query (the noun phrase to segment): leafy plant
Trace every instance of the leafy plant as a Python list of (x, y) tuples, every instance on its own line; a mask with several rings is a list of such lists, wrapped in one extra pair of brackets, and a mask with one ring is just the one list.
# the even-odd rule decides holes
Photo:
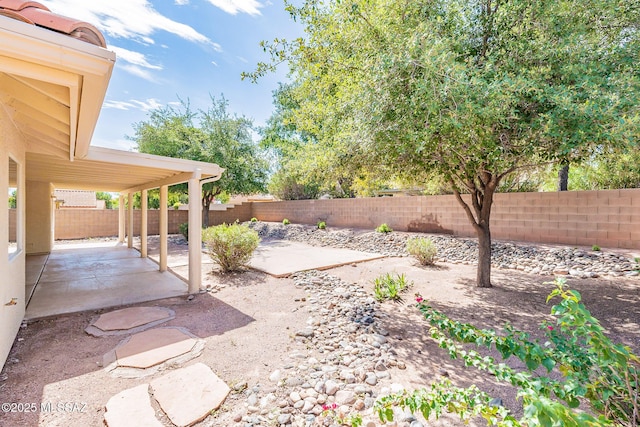
[(282, 222), (283, 224), (284, 225), (289, 225), (290, 223), (290, 222), (286, 217), (285, 220), (284, 218)]
[[(542, 322), (541, 327), (547, 336), (544, 343), (531, 339), (529, 334), (505, 325), (506, 335), (499, 335), (493, 330), (486, 330), (452, 320), (427, 304), (417, 294), (417, 306), (431, 326), (431, 336), (454, 358), (460, 358), (465, 364), (490, 373), (498, 380), (509, 383), (518, 389), (518, 395), (524, 406), (524, 412), (520, 420), (513, 417), (506, 408), (491, 405), (491, 397), (474, 386), (467, 389), (455, 387), (448, 381), (441, 381), (426, 389), (383, 397), (376, 402), (376, 410), (381, 420), (393, 420), (393, 406), (398, 406), (422, 413), (425, 419), (434, 414), (437, 419), (444, 411), (454, 412), (465, 420), (478, 415), (486, 419), (489, 425), (508, 426), (592, 426), (611, 425), (636, 426), (640, 423), (640, 402), (638, 398), (640, 382), (640, 359), (626, 346), (614, 343), (605, 335), (602, 327), (581, 302), (580, 294), (576, 291), (564, 289), (565, 281), (559, 278), (555, 280), (556, 287), (546, 300), (559, 297), (561, 301), (552, 307), (551, 314), (555, 319), (554, 323)], [(513, 356), (520, 359), (526, 368), (517, 370), (488, 356), (482, 355), (462, 344), (474, 344), (479, 347), (495, 348), (505, 360)], [(590, 403), (591, 413), (578, 409), (581, 401)]]
[(172, 207), (174, 210), (178, 210), (181, 205), (181, 203), (180, 202), (177, 202), (173, 203)]
[(320, 229), (326, 229), (326, 222), (324, 221), (319, 221), (317, 224), (317, 228)]
[(421, 265), (434, 265), (437, 255), (437, 249), (434, 243), (430, 239), (426, 238), (417, 237), (407, 240), (406, 249), (408, 253), (418, 260)]
[(224, 224), (207, 228), (203, 230), (202, 239), (213, 261), (217, 263), (221, 268), (223, 272), (233, 271), (237, 270), (246, 265), (260, 242), (260, 239), (257, 232), (244, 225), (236, 223), (232, 225)]
[(257, 218), (253, 217), (252, 217), (250, 221), (251, 222), (257, 222), (258, 221)]
[(598, 245), (594, 244), (593, 246), (592, 244), (592, 250), (595, 251), (600, 251), (601, 249)]
[(404, 274), (396, 274), (395, 278), (390, 272), (385, 274), (374, 279), (374, 292), (375, 298), (379, 301), (391, 300), (396, 301), (402, 301), (402, 298), (400, 294), (404, 292), (413, 285), (413, 282), (408, 282)]
[(393, 231), (391, 227), (390, 227), (385, 223), (384, 223), (377, 227), (375, 231), (381, 233), (388, 233)]
[(178, 229), (179, 227), (179, 232), (184, 236), (185, 240), (189, 241), (188, 240), (188, 234), (189, 236), (188, 230), (189, 226), (188, 222), (184, 223), (179, 224)]

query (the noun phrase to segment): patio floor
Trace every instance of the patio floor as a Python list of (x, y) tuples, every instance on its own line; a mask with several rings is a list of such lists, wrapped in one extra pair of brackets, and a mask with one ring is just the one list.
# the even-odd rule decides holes
[(25, 319), (30, 320), (62, 314), (119, 306), (188, 294), (187, 284), (171, 272), (159, 272), (157, 264), (149, 259), (141, 258), (139, 252), (124, 245), (107, 242), (55, 246), (50, 255), (40, 255), (28, 256), (26, 262), (27, 285), (25, 290), (28, 302)]

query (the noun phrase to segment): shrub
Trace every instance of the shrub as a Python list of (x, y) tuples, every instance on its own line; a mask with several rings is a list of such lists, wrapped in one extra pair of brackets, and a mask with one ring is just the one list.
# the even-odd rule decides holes
[(374, 279), (374, 292), (375, 298), (379, 301), (389, 300), (398, 301), (403, 301), (400, 294), (404, 292), (413, 285), (413, 282), (408, 282), (404, 274), (397, 275), (394, 277), (389, 273), (385, 274)]
[(599, 246), (594, 244), (593, 246), (592, 244), (592, 250), (595, 251), (599, 251), (602, 249)]
[(326, 229), (326, 222), (323, 221), (319, 221), (317, 224), (317, 228), (320, 229)]
[(388, 233), (394, 231), (385, 223), (383, 223), (375, 229), (376, 232), (383, 233)]
[(284, 224), (282, 225), (286, 225), (290, 224), (290, 222), (286, 217), (285, 219), (283, 219), (282, 223)]
[(233, 271), (238, 270), (247, 264), (251, 256), (258, 245), (260, 240), (256, 231), (251, 229), (248, 226), (235, 223), (231, 225), (224, 224), (207, 228), (203, 232), (202, 239), (213, 261), (219, 265), (223, 272)]
[(172, 204), (172, 206), (174, 210), (178, 210), (180, 208), (181, 204), (180, 202), (176, 202)]
[(434, 243), (430, 239), (418, 237), (407, 240), (406, 248), (407, 252), (418, 260), (421, 265), (430, 265), (434, 264), (437, 256), (437, 249)]
[[(524, 407), (522, 418), (516, 420), (505, 407), (492, 405), (491, 397), (474, 386), (466, 389), (455, 387), (447, 380), (432, 384), (431, 388), (383, 397), (376, 402), (376, 410), (381, 420), (392, 421), (394, 405), (420, 412), (428, 419), (432, 414), (438, 417), (445, 411), (451, 411), (466, 420), (478, 414), (486, 419), (489, 425), (510, 426), (591, 426), (612, 425), (637, 426), (640, 422), (640, 402), (637, 396), (640, 378), (640, 359), (632, 353), (629, 347), (611, 342), (597, 319), (592, 316), (582, 303), (579, 292), (564, 289), (565, 279), (555, 279), (556, 287), (546, 300), (560, 296), (560, 302), (552, 307), (551, 314), (555, 319), (554, 323), (542, 322), (541, 327), (546, 335), (543, 343), (529, 338), (529, 334), (506, 325), (504, 337), (493, 330), (485, 330), (453, 320), (426, 304), (420, 296), (416, 297), (417, 306), (431, 326), (431, 335), (452, 358), (460, 358), (467, 367), (472, 366), (492, 374), (497, 380), (506, 382), (517, 388)], [(479, 347), (495, 348), (505, 359), (515, 357), (524, 363), (524, 369), (515, 369), (488, 356), (484, 356), (462, 344), (474, 344)], [(582, 400), (591, 406), (591, 413), (578, 408)]]
[(188, 221), (187, 223), (183, 223), (179, 224), (179, 232), (184, 236), (185, 240), (189, 241), (188, 240)]
[(257, 222), (258, 221), (257, 218), (253, 217), (252, 217), (250, 221), (251, 222)]

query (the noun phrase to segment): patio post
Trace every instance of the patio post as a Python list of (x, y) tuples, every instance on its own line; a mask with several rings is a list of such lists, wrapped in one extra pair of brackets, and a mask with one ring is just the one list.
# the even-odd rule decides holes
[(118, 220), (118, 243), (124, 243), (125, 233), (125, 218), (126, 220), (125, 211), (125, 200), (124, 196), (121, 192), (119, 195), (119, 204), (118, 209), (119, 213)]
[(148, 226), (147, 222), (148, 218), (148, 192), (146, 189), (141, 191), (141, 228), (140, 232), (141, 246), (141, 257), (146, 258), (148, 255), (147, 242)]
[(127, 244), (128, 248), (133, 248), (133, 193), (129, 191), (128, 196), (128, 214), (127, 235), (128, 233), (127, 240)]
[(159, 220), (160, 260), (160, 273), (167, 270), (168, 237), (168, 209), (167, 205), (168, 199), (168, 185), (160, 186), (160, 193), (159, 210), (160, 216)]
[(189, 293), (194, 294), (199, 292), (201, 284), (202, 246), (202, 221), (201, 198), (201, 186), (200, 182), (201, 172), (198, 168), (188, 182), (189, 210), (188, 230), (189, 240)]

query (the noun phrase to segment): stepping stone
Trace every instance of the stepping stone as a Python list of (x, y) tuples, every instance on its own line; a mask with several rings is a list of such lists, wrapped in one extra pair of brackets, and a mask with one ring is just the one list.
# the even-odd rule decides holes
[(125, 341), (115, 349), (117, 366), (145, 369), (164, 362), (168, 360), (191, 351), (198, 341), (196, 337), (181, 328), (160, 328), (149, 330), (135, 334)]
[(110, 398), (106, 405), (105, 421), (108, 427), (130, 427), (135, 421), (135, 425), (139, 427), (162, 427), (162, 423), (155, 417), (155, 411), (151, 405), (148, 390), (149, 384), (143, 384), (136, 387), (129, 389), (123, 391)]
[(230, 388), (207, 366), (202, 363), (197, 363), (188, 367), (178, 369), (164, 376), (151, 381), (151, 387), (155, 398), (163, 410), (174, 424), (180, 427), (189, 426), (204, 419), (213, 411), (220, 407), (230, 392)]
[(85, 330), (88, 333), (95, 336), (128, 334), (142, 331), (175, 318), (175, 311), (162, 307), (131, 307), (106, 313), (101, 315), (90, 324)]

